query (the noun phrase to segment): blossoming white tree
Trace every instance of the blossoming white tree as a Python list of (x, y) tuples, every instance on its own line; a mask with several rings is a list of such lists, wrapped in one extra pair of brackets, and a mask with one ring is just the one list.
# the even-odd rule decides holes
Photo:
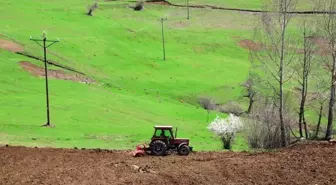
[(209, 124), (207, 128), (221, 138), (221, 140), (223, 143), (223, 147), (226, 149), (231, 149), (232, 145), (231, 144), (232, 142), (235, 138), (237, 132), (242, 128), (243, 124), (239, 117), (236, 116), (232, 114), (231, 114), (225, 119), (224, 119), (218, 116)]

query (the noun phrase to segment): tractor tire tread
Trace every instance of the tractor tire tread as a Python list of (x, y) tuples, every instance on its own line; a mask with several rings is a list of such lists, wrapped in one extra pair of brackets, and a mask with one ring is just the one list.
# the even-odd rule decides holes
[[(167, 143), (162, 142), (164, 141), (158, 140), (156, 140), (152, 142), (150, 146), (151, 150), (151, 154), (158, 156), (161, 156), (166, 155), (168, 148), (166, 144)], [(158, 144), (162, 146), (162, 152), (159, 153), (155, 152), (154, 146), (155, 148), (156, 144), (157, 146)]]
[[(185, 156), (189, 155), (190, 151), (190, 150), (189, 146), (185, 145), (183, 145), (179, 147), (178, 150), (178, 154), (180, 155), (184, 155)], [(185, 149), (185, 151), (181, 150), (184, 149)]]

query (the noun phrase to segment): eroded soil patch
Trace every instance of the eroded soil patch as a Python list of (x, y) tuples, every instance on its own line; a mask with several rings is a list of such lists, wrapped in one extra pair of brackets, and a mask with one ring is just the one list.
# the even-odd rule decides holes
[[(76, 74), (68, 74), (61, 70), (58, 70), (48, 69), (48, 77), (51, 78), (66, 80), (70, 80), (75, 82), (92, 83), (95, 81), (91, 79), (82, 75)], [(19, 64), (21, 67), (30, 73), (36, 76), (45, 76), (45, 72), (44, 68), (42, 68), (29, 62), (23, 61), (19, 62)]]
[[(268, 46), (266, 46), (260, 43), (256, 42), (252, 40), (246, 39), (242, 39), (244, 40), (240, 40), (237, 44), (241, 47), (249, 50), (250, 51), (270, 50), (274, 50), (275, 48), (270, 45)], [(327, 40), (322, 38), (311, 37), (310, 39), (312, 40), (312, 41), (317, 47), (313, 49), (315, 54), (322, 55), (328, 55), (329, 52)], [(304, 54), (304, 49), (301, 48), (297, 48), (292, 47), (288, 48), (291, 52), (299, 54)], [(233, 37), (236, 38), (240, 38), (238, 37)]]
[(242, 40), (241, 39), (238, 43), (239, 46), (243, 48), (247, 49), (251, 51), (258, 51), (262, 49), (262, 44), (254, 42), (254, 41), (246, 39)]
[(189, 26), (189, 23), (184, 22), (180, 21), (172, 23), (171, 22), (171, 26), (177, 28), (184, 28)]
[(314, 52), (317, 54), (323, 56), (329, 55), (330, 53), (330, 51), (328, 41), (326, 38), (320, 37), (309, 37), (309, 38), (317, 47), (316, 51)]
[(11, 52), (20, 52), (24, 51), (24, 48), (20, 45), (10, 41), (6, 40), (4, 40), (0, 39), (0, 48)]

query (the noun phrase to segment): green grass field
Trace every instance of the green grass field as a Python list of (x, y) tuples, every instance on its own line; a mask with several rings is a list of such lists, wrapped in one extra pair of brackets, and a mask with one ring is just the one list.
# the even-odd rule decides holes
[[(154, 125), (172, 125), (179, 128), (178, 136), (191, 138), (191, 144), (198, 150), (220, 150), (221, 144), (215, 136), (207, 130), (207, 112), (196, 103), (200, 96), (209, 96), (221, 103), (236, 101), (243, 107), (247, 107), (247, 100), (241, 98), (244, 89), (239, 85), (246, 80), (249, 68), (248, 51), (237, 45), (238, 40), (251, 37), (251, 30), (257, 17), (242, 13), (201, 9), (192, 9), (192, 20), (186, 20), (186, 9), (155, 5), (146, 5), (145, 11), (137, 12), (126, 7), (133, 3), (123, 2), (101, 2), (99, 8), (92, 17), (85, 15), (86, 9), (93, 1), (73, 0), (46, 1), (40, 0), (23, 0), (15, 2), (11, 0), (4, 0), (0, 9), (0, 39), (14, 40), (24, 46), (25, 51), (36, 56), (43, 56), (42, 49), (35, 43), (29, 40), (30, 36), (39, 37), (43, 29), (47, 31), (49, 39), (60, 38), (60, 42), (49, 48), (48, 58), (81, 71), (98, 82), (93, 84), (86, 84), (54, 79), (49, 80), (51, 111), (51, 120), (56, 128), (44, 128), (40, 126), (46, 122), (44, 78), (32, 76), (17, 64), (21, 61), (28, 61), (42, 66), (41, 62), (0, 49), (0, 93), (0, 143), (5, 144), (36, 146), (130, 149), (137, 144), (149, 141), (152, 134)], [(230, 1), (220, 5), (236, 7), (257, 8), (260, 4), (260, 0), (248, 1)], [(157, 19), (164, 15), (168, 20), (165, 24), (166, 51), (167, 59), (162, 61), (161, 24)], [(244, 150), (248, 149), (245, 139), (241, 135), (234, 145), (234, 150)], [(212, 112), (209, 119), (214, 119), (217, 114), (222, 116), (226, 115)], [(212, 0), (211, 3), (219, 3), (223, 1)]]

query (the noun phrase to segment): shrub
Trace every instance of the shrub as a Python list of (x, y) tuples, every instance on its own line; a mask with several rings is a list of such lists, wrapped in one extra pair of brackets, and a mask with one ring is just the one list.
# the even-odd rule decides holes
[(217, 106), (215, 101), (213, 100), (209, 97), (203, 97), (199, 99), (199, 103), (204, 109), (209, 110), (215, 110)]
[(144, 2), (142, 1), (138, 1), (134, 7), (133, 9), (136, 11), (141, 11), (144, 7)]
[(281, 147), (281, 141), (280, 128), (279, 124), (272, 121), (261, 122), (256, 120), (248, 120), (247, 124), (246, 122), (248, 133), (248, 143), (251, 148), (261, 148), (268, 149), (277, 148)]
[(239, 116), (244, 113), (246, 112), (239, 106), (240, 105), (234, 102), (230, 102), (226, 104), (225, 104), (220, 107), (220, 112), (226, 113), (229, 114), (233, 114), (237, 116)]
[[(281, 147), (281, 136), (280, 127), (279, 114), (277, 108), (272, 104), (266, 104), (262, 105), (258, 104), (249, 116), (249, 118), (244, 120), (248, 134), (247, 139), (248, 137), (248, 143), (251, 148), (257, 148), (272, 149)], [(287, 135), (286, 142), (289, 143), (290, 141), (290, 124), (294, 122), (287, 114), (284, 114), (284, 121), (286, 124), (286, 137)]]
[(98, 8), (98, 4), (96, 1), (94, 4), (90, 6), (88, 11), (87, 14), (87, 15), (91, 16), (94, 14), (92, 14), (94, 10)]
[(224, 119), (223, 119), (218, 116), (211, 122), (207, 128), (212, 132), (216, 134), (216, 135), (220, 137), (223, 144), (223, 148), (231, 150), (232, 146), (232, 142), (234, 141), (236, 134), (242, 127), (242, 123), (239, 117), (234, 116), (236, 115), (230, 114), (228, 118)]

